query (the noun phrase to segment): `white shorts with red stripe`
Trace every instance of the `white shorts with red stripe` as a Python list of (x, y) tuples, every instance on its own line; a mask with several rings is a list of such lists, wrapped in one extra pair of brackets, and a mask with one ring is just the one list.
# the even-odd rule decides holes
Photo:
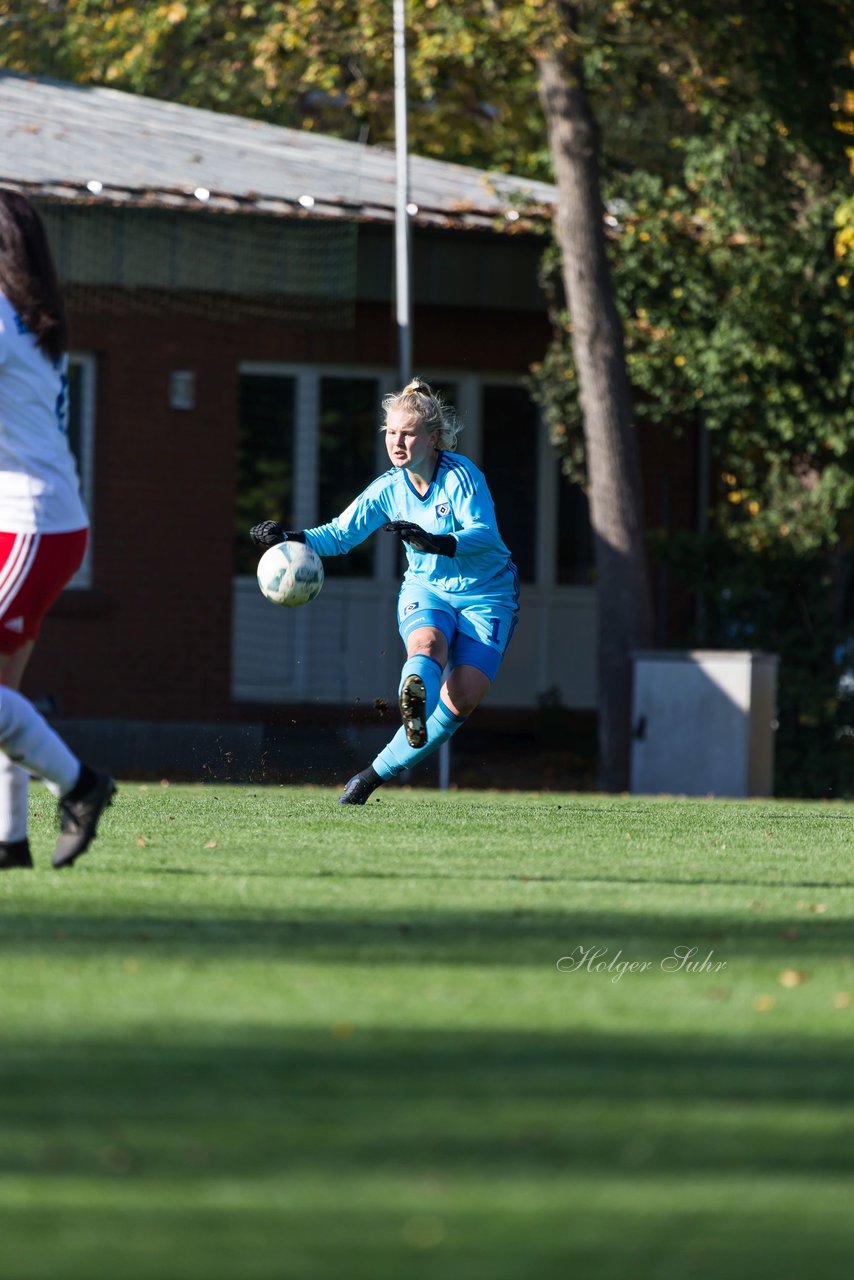
[(24, 533), (0, 532), (0, 653), (10, 655), (37, 636), (44, 617), (82, 563), (88, 536), (88, 529), (64, 533)]

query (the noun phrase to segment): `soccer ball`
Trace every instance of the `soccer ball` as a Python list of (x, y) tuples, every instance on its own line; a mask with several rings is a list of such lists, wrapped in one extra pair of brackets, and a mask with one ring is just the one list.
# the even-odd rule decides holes
[(318, 595), (324, 583), (324, 572), (321, 559), (311, 547), (297, 541), (285, 541), (266, 550), (259, 562), (257, 572), (258, 585), (263, 595), (273, 603), (286, 607), (297, 607), (309, 603)]

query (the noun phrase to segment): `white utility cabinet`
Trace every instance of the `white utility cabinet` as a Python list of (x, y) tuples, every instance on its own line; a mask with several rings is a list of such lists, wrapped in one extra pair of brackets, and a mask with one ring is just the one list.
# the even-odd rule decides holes
[(773, 764), (778, 656), (754, 651), (697, 651), (646, 651), (633, 654), (633, 682), (631, 792), (638, 794), (714, 795), (727, 797), (770, 796), (773, 792)]

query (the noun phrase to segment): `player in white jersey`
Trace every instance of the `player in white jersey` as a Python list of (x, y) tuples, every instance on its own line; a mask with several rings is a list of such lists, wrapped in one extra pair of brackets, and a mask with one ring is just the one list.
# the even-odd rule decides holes
[(27, 199), (16, 191), (0, 188), (0, 869), (33, 866), (27, 833), (29, 775), (40, 778), (59, 801), (60, 833), (53, 856), (54, 867), (70, 866), (95, 837), (99, 817), (116, 790), (113, 780), (82, 763), (18, 689), (44, 616), (82, 563), (88, 532), (88, 519), (80, 498), (76, 469), (67, 438), (67, 341), (63, 301), (42, 220)]
[(339, 517), (324, 525), (304, 531), (286, 531), (277, 521), (264, 521), (249, 532), (257, 547), (268, 547), (288, 539), (306, 542), (322, 556), (345, 554), (379, 528), (400, 536), (405, 545), (408, 564), (398, 599), (398, 626), (407, 651), (398, 692), (403, 726), (368, 768), (350, 779), (339, 802), (362, 805), (380, 784), (419, 763), (450, 738), (478, 705), (494, 679), (515, 627), (519, 604), (518, 574), (497, 527), (493, 503), (483, 473), (468, 459), (453, 451), (459, 426), (428, 384), (415, 378), (402, 392), (384, 399), (386, 447), (393, 467), (370, 484)]

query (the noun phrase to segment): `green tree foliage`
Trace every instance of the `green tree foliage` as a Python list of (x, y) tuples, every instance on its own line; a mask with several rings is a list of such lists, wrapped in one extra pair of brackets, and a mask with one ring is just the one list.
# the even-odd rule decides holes
[[(657, 152), (646, 147), (647, 167), (632, 169), (606, 136), (612, 265), (622, 316), (637, 419), (683, 432), (709, 431), (713, 449), (712, 531), (709, 535), (653, 536), (655, 548), (699, 593), (698, 632), (684, 641), (773, 650), (781, 655), (779, 787), (813, 795), (854, 788), (851, 752), (854, 709), (844, 672), (854, 664), (854, 323), (854, 211), (845, 143), (853, 131), (845, 6), (828, 4), (809, 8), (755, 5), (746, 18), (721, 6), (720, 19), (706, 34), (691, 20), (671, 25), (658, 47), (657, 82), (667, 79), (657, 123), (669, 126)], [(567, 314), (553, 251), (545, 259), (544, 276), (555, 324), (555, 340), (535, 376), (535, 386), (568, 475), (583, 482), (585, 463)], [(635, 60), (635, 98), (643, 97), (649, 61)]]
[[(148, 95), (348, 137), (366, 134), (372, 143), (393, 142), (392, 0), (237, 0), (148, 0), (140, 5), (121, 0), (0, 0), (0, 67)], [(832, 150), (826, 125), (829, 80), (845, 54), (847, 0), (750, 0), (582, 0), (584, 68), (602, 135), (605, 166), (624, 173), (639, 167), (674, 177), (681, 167), (671, 145), (674, 134), (701, 132), (722, 116), (761, 105), (812, 150)], [(554, 0), (407, 0), (411, 140), (418, 153), (546, 178), (550, 172), (544, 124), (537, 97), (535, 62), (539, 51), (559, 38)]]
[[(854, 342), (849, 283), (834, 252), (832, 228), (839, 192), (800, 179), (799, 156), (770, 120), (744, 118), (713, 146), (697, 140), (685, 146), (685, 185), (666, 184), (656, 176), (637, 172), (622, 183), (611, 237), (615, 282), (622, 307), (628, 362), (639, 420), (669, 424), (682, 431), (702, 425), (715, 434), (716, 453), (722, 465), (721, 517), (734, 541), (753, 551), (764, 551), (779, 537), (808, 552), (839, 536), (839, 514), (852, 504), (851, 444), (854, 439)], [(538, 379), (555, 438), (575, 479), (583, 476), (583, 456), (578, 447), (579, 418), (573, 388), (575, 373), (562, 336), (571, 319), (559, 312), (560, 296), (549, 276), (558, 329), (555, 348)], [(756, 170), (775, 175), (753, 195), (740, 187), (754, 184)]]

